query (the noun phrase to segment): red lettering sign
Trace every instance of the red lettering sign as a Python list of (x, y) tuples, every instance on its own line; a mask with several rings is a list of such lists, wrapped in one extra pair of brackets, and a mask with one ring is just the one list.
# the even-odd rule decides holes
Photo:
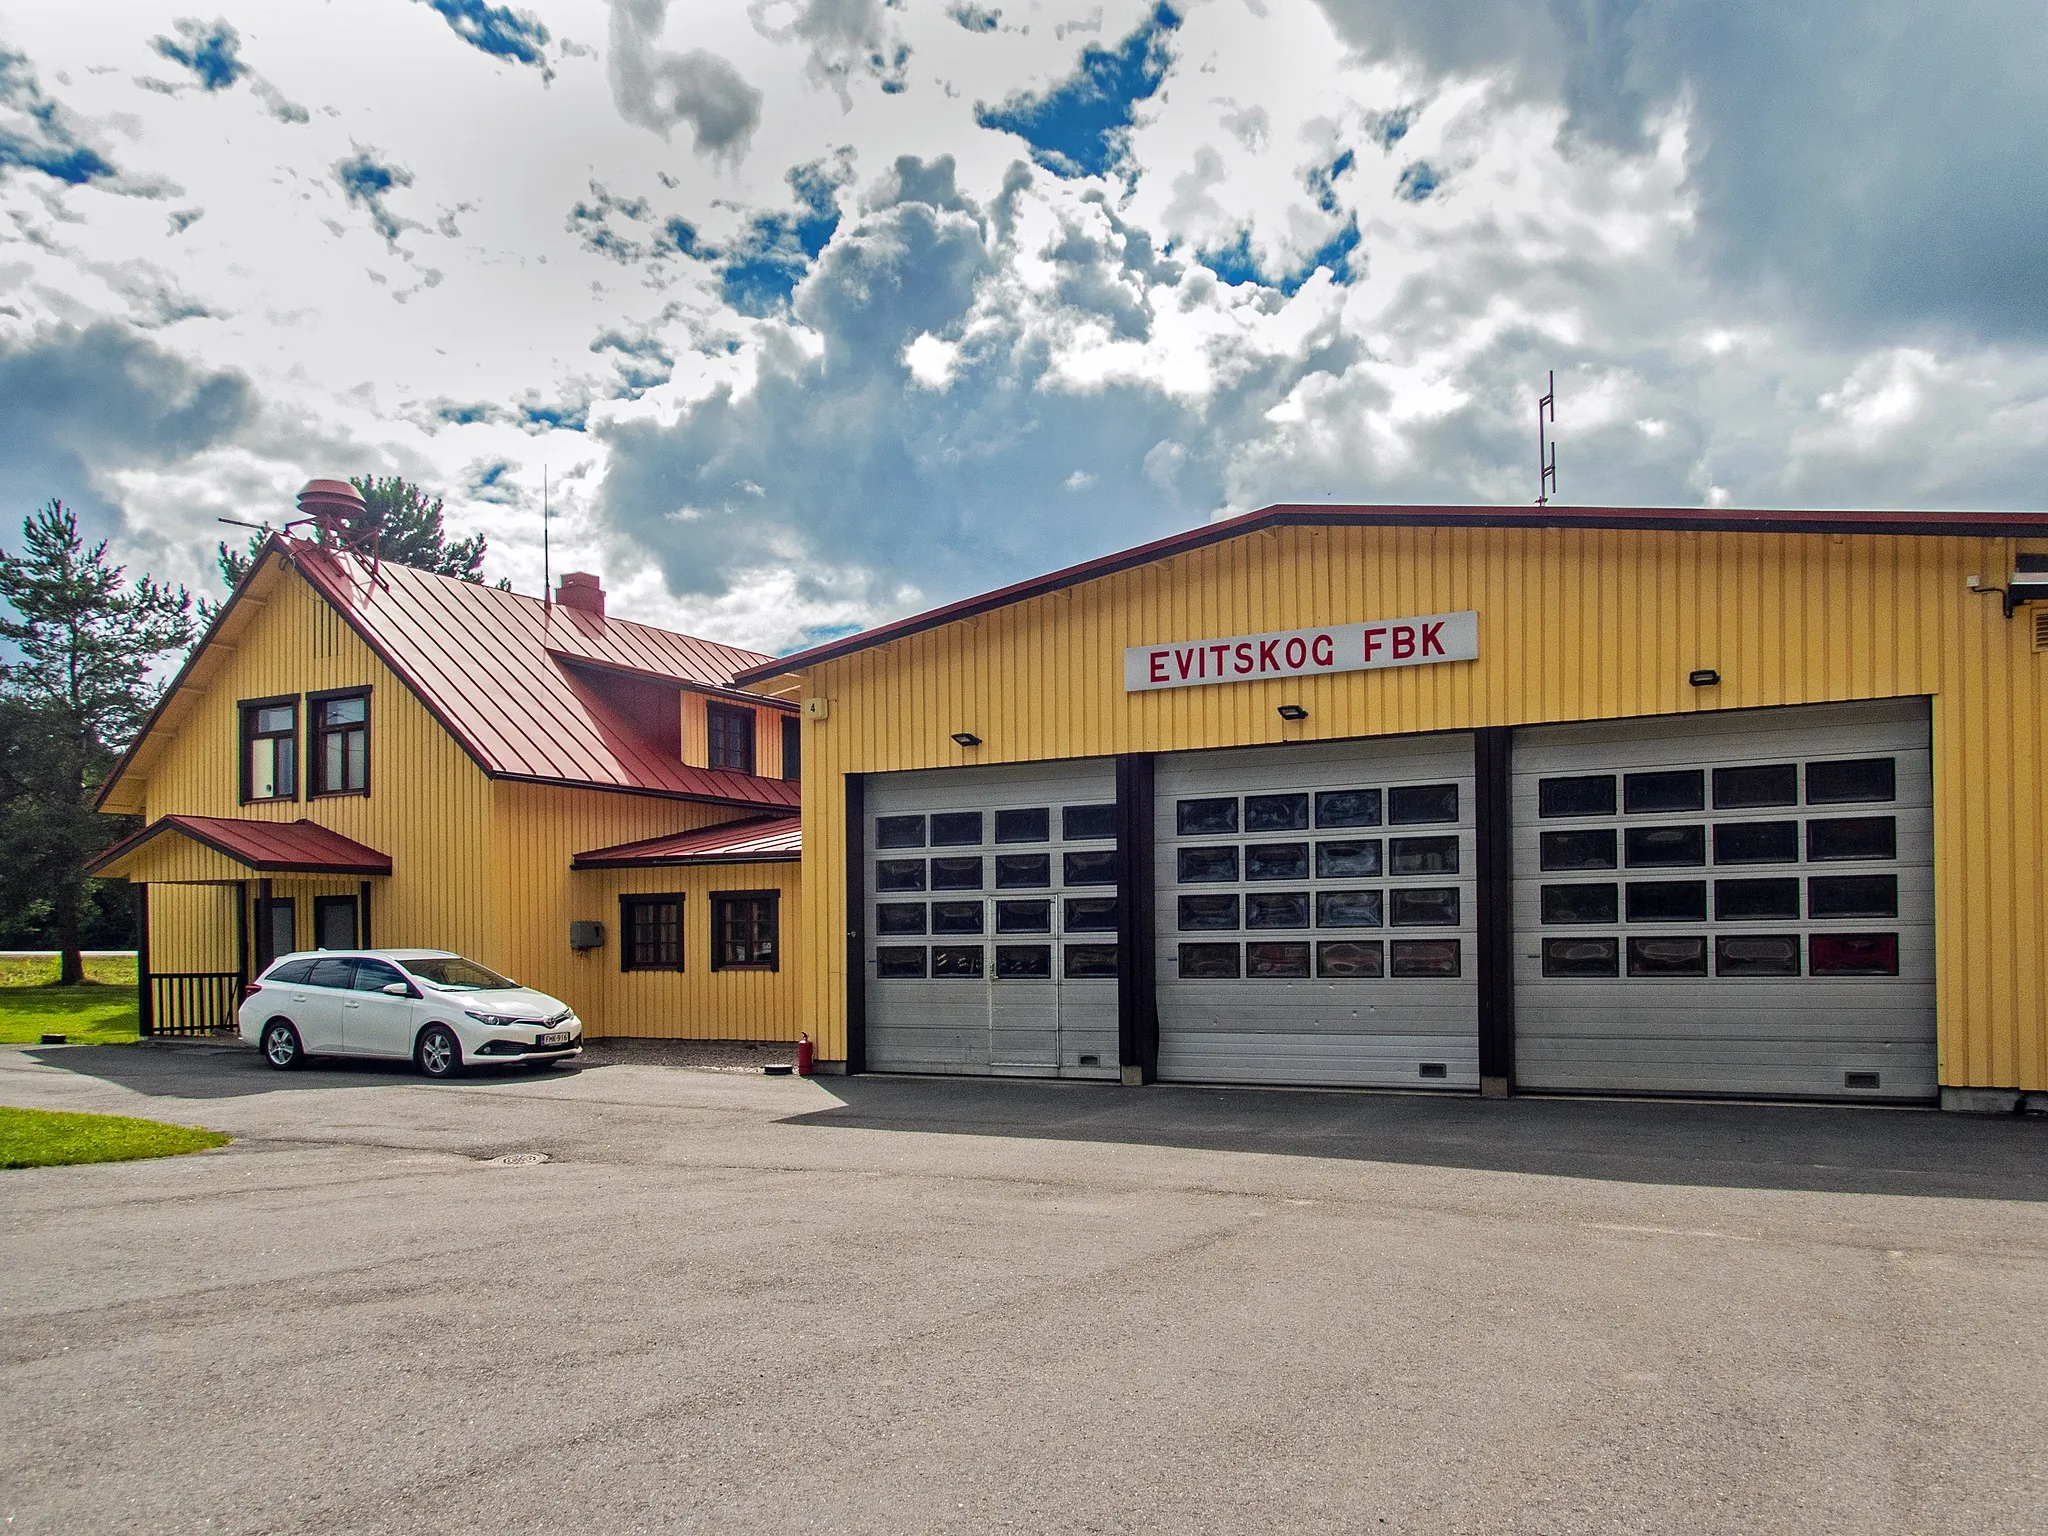
[(1149, 657), (1149, 679), (1154, 683), (1164, 684), (1170, 682), (1171, 678), (1166, 669), (1167, 651), (1152, 651)]
[(1311, 652), (1314, 662), (1319, 666), (1327, 667), (1334, 666), (1335, 658), (1334, 638), (1328, 634), (1318, 634), (1314, 639), (1311, 646)]
[(1411, 625), (1394, 625), (1393, 632), (1392, 656), (1397, 659), (1411, 658), (1415, 653), (1416, 643), (1415, 630)]
[(1364, 633), (1364, 652), (1366, 661), (1370, 663), (1383, 642), (1386, 632), (1385, 626), (1369, 626)]
[(1443, 620), (1432, 623), (1425, 623), (1422, 627), (1422, 653), (1426, 656), (1431, 654), (1444, 655), (1445, 651), (1441, 641), (1441, 632), (1444, 626)]

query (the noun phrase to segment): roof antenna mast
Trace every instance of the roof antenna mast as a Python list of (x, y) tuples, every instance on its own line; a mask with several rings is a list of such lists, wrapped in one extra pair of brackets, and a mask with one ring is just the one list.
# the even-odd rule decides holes
[(1555, 424), (1555, 375), (1553, 369), (1548, 376), (1548, 392), (1537, 402), (1537, 415), (1539, 439), (1539, 495), (1534, 504), (1545, 507), (1557, 491), (1555, 445), (1547, 437), (1547, 425)]
[(543, 472), (543, 585), (544, 611), (552, 608), (552, 592), (549, 535), (548, 468), (544, 463)]

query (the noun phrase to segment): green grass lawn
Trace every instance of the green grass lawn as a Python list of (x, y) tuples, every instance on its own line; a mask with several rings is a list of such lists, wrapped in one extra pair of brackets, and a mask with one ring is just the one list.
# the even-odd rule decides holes
[(130, 956), (85, 959), (86, 984), (64, 988), (53, 984), (58, 973), (57, 960), (0, 959), (0, 1043), (36, 1043), (44, 1033), (65, 1034), (71, 1041), (96, 1044), (129, 1042), (137, 1039), (136, 960)]
[(232, 1138), (213, 1131), (120, 1116), (56, 1112), (0, 1107), (0, 1170), (126, 1160), (181, 1154), (226, 1145)]

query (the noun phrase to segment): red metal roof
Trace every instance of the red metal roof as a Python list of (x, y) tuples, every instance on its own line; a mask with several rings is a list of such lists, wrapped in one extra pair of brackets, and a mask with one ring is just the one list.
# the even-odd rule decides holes
[(574, 870), (665, 865), (771, 862), (794, 862), (801, 858), (800, 823), (794, 816), (755, 819), (709, 827), (580, 853), (571, 861)]
[(163, 817), (94, 858), (88, 869), (104, 867), (166, 831), (178, 832), (258, 872), (325, 873), (367, 876), (391, 874), (390, 856), (308, 820), (281, 822), (174, 814)]
[[(790, 809), (800, 802), (797, 784), (730, 771), (691, 767), (650, 746), (563, 662), (581, 663), (674, 682), (682, 687), (731, 694), (733, 672), (768, 661), (762, 654), (387, 562), (376, 568), (349, 554), (297, 540), (278, 539), (275, 544), (415, 693), (486, 772), (498, 777), (669, 795), (761, 809)], [(774, 704), (745, 694), (750, 705)]]
[(1231, 519), (1219, 521), (920, 613), (735, 672), (733, 682), (743, 685), (785, 675), (806, 667), (1108, 575), (1259, 531), (1284, 526), (1399, 526), (1628, 529), (1634, 530), (1793, 533), (1882, 533), (1900, 535), (2048, 538), (2048, 513), (1577, 507), (1406, 506), (1279, 504)]

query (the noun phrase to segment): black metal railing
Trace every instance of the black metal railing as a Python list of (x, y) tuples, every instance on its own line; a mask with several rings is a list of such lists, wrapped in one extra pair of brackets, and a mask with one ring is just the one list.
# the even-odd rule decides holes
[(236, 1026), (236, 1011), (241, 980), (237, 973), (155, 973), (150, 976), (152, 1015), (145, 1023), (145, 1033), (157, 1036), (200, 1036), (232, 1032)]

